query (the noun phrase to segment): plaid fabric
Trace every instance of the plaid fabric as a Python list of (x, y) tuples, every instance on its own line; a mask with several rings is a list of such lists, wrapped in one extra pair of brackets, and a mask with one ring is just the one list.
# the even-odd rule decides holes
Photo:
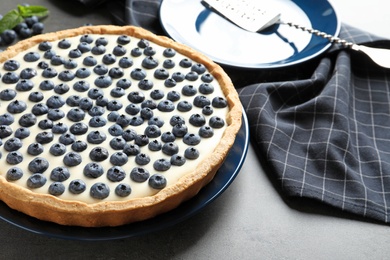
[[(344, 50), (334, 46), (321, 57), (293, 67), (272, 70), (246, 71), (225, 68), (238, 88), (241, 100), (245, 108), (249, 121), (252, 139), (271, 176), (279, 181), (284, 194), (288, 196), (311, 198), (352, 213), (389, 223), (390, 215), (390, 70), (379, 68), (362, 55)], [(159, 34), (163, 33), (158, 16), (158, 8), (161, 0), (118, 0), (108, 4), (117, 24), (131, 24), (143, 27)], [(390, 42), (343, 24), (339, 37), (358, 43), (366, 43), (373, 46), (390, 48)]]

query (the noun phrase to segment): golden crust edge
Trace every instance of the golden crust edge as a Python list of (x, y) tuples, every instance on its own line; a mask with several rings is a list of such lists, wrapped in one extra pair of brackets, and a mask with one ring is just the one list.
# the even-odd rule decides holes
[(220, 84), (229, 104), (230, 109), (227, 119), (228, 126), (217, 148), (209, 158), (199, 163), (197, 170), (184, 176), (176, 183), (167, 187), (150, 197), (131, 199), (126, 201), (106, 202), (100, 202), (92, 204), (88, 204), (81, 202), (62, 200), (50, 195), (33, 193), (29, 190), (8, 182), (5, 178), (0, 176), (0, 200), (4, 201), (9, 207), (42, 220), (53, 222), (63, 225), (69, 225), (89, 227), (112, 226), (117, 226), (144, 220), (174, 209), (183, 202), (193, 197), (207, 184), (213, 179), (224, 159), (233, 145), (237, 134), (242, 124), (242, 107), (237, 93), (230, 79), (221, 67), (202, 54), (188, 47), (163, 36), (158, 36), (141, 28), (132, 26), (88, 26), (35, 36), (27, 40), (19, 42), (0, 54), (0, 63), (15, 56), (19, 51), (27, 49), (43, 41), (51, 41), (84, 34), (122, 34), (147, 39), (161, 46), (170, 47), (196, 61), (204, 64)]

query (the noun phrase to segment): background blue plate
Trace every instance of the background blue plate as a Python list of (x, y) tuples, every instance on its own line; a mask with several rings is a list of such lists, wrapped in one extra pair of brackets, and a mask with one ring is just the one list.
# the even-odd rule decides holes
[(4, 203), (0, 201), (0, 218), (23, 229), (36, 233), (64, 239), (83, 240), (111, 240), (138, 236), (170, 227), (187, 219), (197, 213), (223, 193), (226, 189), (233, 181), (238, 174), (245, 159), (247, 153), (249, 142), (249, 133), (246, 115), (244, 113), (243, 118), (243, 123), (235, 142), (225, 161), (217, 173), (214, 179), (206, 186), (193, 198), (182, 204), (177, 208), (169, 212), (148, 220), (117, 227), (91, 228), (73, 227), (63, 226), (49, 222), (42, 221), (28, 216), (10, 208)]
[[(160, 15), (161, 23), (167, 34), (176, 41), (187, 45), (205, 54), (219, 64), (242, 68), (275, 68), (288, 66), (306, 61), (321, 54), (331, 46), (327, 40), (300, 30), (284, 25), (275, 25), (260, 33), (253, 33), (244, 30), (211, 11), (202, 4), (200, 0), (163, 0), (160, 9)], [(281, 14), (281, 19), (285, 22), (291, 22), (322, 31), (337, 36), (340, 29), (340, 24), (334, 9), (327, 0), (273, 0), (266, 2), (272, 4)]]

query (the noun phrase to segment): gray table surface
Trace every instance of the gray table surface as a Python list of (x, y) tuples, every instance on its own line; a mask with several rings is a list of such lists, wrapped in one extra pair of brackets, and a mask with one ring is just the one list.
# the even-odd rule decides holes
[[(253, 147), (250, 145), (246, 161), (234, 182), (220, 197), (198, 214), (170, 228), (142, 236), (111, 241), (90, 242), (58, 239), (36, 234), (17, 227), (4, 221), (0, 221), (0, 259), (117, 259), (121, 258), (132, 259), (304, 259), (387, 259), (390, 254), (390, 227), (375, 223), (346, 214), (335, 209), (308, 201), (294, 201), (283, 198), (274, 184), (259, 162)], [(359, 1), (333, 0), (332, 2), (338, 13), (341, 21), (379, 35), (390, 37), (390, 16), (387, 15), (390, 8), (390, 2), (383, 0)], [(50, 16), (45, 20), (46, 32), (76, 27), (86, 23), (99, 24), (107, 24), (111, 22), (109, 16), (102, 10), (88, 10), (81, 8), (74, 8), (70, 1), (58, 0), (28, 0), (29, 5), (43, 5), (49, 8), (51, 12)], [(16, 7), (16, 2), (11, 0), (0, 0), (0, 14)], [(367, 15), (368, 10), (372, 11)]]

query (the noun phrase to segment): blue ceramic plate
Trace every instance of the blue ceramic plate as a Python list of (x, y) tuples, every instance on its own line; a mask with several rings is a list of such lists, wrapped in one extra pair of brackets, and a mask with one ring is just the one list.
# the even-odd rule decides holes
[[(176, 41), (187, 45), (205, 54), (219, 64), (242, 68), (275, 68), (288, 66), (308, 60), (321, 54), (331, 46), (327, 40), (292, 27), (285, 25), (275, 25), (259, 33), (254, 33), (246, 31), (211, 11), (202, 4), (200, 0), (163, 0), (160, 9), (160, 15), (161, 23), (167, 34)], [(272, 0), (272, 4), (281, 14), (281, 19), (285, 22), (291, 22), (322, 31), (332, 35), (338, 35), (340, 28), (340, 24), (335, 11), (327, 0)]]
[(97, 241), (100, 240), (112, 240), (138, 236), (170, 227), (183, 221), (189, 218), (200, 211), (225, 191), (227, 187), (231, 184), (239, 172), (245, 159), (247, 153), (249, 142), (249, 130), (246, 115), (243, 115), (243, 124), (239, 132), (233, 147), (229, 153), (224, 163), (221, 167), (212, 181), (206, 186), (193, 198), (182, 204), (177, 208), (169, 212), (148, 220), (118, 227), (90, 228), (73, 227), (63, 226), (56, 224), (39, 220), (28, 216), (12, 209), (2, 202), (0, 202), (0, 218), (23, 229), (36, 233), (64, 239)]

